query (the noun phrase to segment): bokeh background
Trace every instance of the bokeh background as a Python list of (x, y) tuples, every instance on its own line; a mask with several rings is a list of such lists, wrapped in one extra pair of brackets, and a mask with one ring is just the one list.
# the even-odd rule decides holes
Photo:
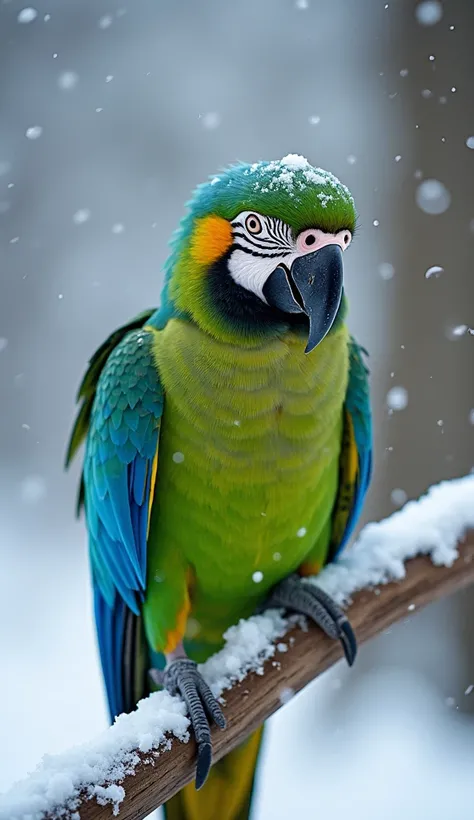
[[(351, 329), (370, 351), (377, 464), (364, 519), (381, 518), (437, 481), (469, 472), (474, 460), (474, 339), (468, 330), (474, 322), (474, 49), (474, 2), (458, 0), (414, 3), (409, 0), (202, 0), (35, 0), (33, 8), (15, 0), (2, 0), (0, 7), (0, 668), (0, 789), (33, 767), (41, 756), (89, 738), (107, 723), (92, 623), (84, 524), (73, 519), (78, 465), (66, 476), (63, 471), (64, 448), (74, 411), (74, 393), (89, 355), (112, 329), (143, 308), (158, 303), (168, 239), (194, 186), (233, 160), (274, 159), (293, 151), (336, 173), (354, 192), (361, 223), (346, 263)], [(412, 617), (362, 649), (357, 666), (349, 675), (341, 664), (302, 693), (271, 721), (254, 817), (258, 820), (319, 817), (346, 818), (463, 819), (473, 813), (474, 697), (474, 645), (472, 592), (468, 591)]]

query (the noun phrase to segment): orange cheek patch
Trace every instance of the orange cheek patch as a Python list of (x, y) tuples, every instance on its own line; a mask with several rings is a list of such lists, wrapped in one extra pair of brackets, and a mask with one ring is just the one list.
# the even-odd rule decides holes
[(232, 244), (232, 229), (230, 223), (224, 218), (214, 215), (210, 215), (197, 220), (191, 240), (190, 250), (192, 258), (197, 262), (203, 264), (211, 264), (223, 255)]

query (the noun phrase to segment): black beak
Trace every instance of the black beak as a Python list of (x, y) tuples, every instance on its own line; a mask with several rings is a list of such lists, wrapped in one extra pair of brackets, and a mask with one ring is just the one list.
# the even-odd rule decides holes
[(341, 302), (343, 287), (343, 274), (342, 251), (338, 244), (330, 244), (316, 251), (297, 258), (293, 263), (289, 271), (283, 266), (278, 266), (268, 278), (263, 288), (263, 294), (269, 305), (287, 313), (305, 313), (309, 319), (309, 335), (305, 352), (309, 353), (322, 341), (332, 326)]

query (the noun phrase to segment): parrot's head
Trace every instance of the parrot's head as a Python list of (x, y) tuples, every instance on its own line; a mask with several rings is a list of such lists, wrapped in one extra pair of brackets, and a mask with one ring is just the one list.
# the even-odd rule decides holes
[(187, 318), (221, 341), (251, 345), (292, 328), (306, 336), (306, 352), (313, 350), (331, 329), (339, 312), (343, 291), (343, 253), (351, 243), (356, 217), (353, 199), (348, 189), (332, 174), (312, 166), (302, 156), (289, 155), (281, 160), (233, 166), (198, 187), (189, 205), (189, 212), (172, 240), (172, 252), (167, 264), (167, 275), (163, 298), (172, 314)]

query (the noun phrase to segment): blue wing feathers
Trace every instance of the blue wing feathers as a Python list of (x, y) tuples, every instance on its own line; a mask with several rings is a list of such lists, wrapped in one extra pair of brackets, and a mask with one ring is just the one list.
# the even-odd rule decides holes
[(94, 581), (95, 609), (99, 646), (111, 717), (124, 709), (124, 692), (122, 678), (126, 615), (128, 609), (138, 616), (146, 580), (146, 548), (153, 458), (157, 452), (163, 401), (163, 394), (152, 356), (152, 332), (135, 329), (126, 335), (109, 356), (99, 377), (89, 428), (84, 466), (86, 515), (89, 533), (90, 553)]
[[(331, 559), (337, 556), (347, 543), (360, 516), (372, 473), (372, 421), (370, 403), (368, 377), (368, 370), (361, 355), (367, 352), (357, 344), (352, 337), (350, 343), (350, 362), (349, 378), (345, 402), (345, 408), (352, 423), (353, 438), (356, 446), (358, 466), (356, 480), (352, 490), (352, 499), (349, 513), (343, 534), (338, 543), (331, 546), (330, 555)], [(347, 458), (347, 453), (342, 449), (341, 459)]]

